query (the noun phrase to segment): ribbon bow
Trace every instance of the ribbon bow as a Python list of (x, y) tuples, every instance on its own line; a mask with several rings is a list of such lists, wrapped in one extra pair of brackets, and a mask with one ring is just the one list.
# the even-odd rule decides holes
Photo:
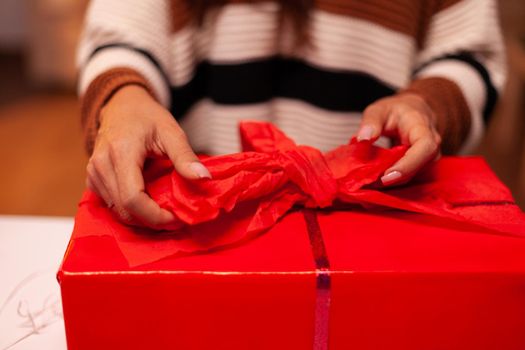
[(241, 242), (268, 229), (295, 206), (314, 208), (343, 207), (355, 204), (369, 208), (390, 208), (432, 215), (468, 223), (502, 234), (525, 235), (525, 217), (514, 202), (509, 190), (498, 180), (480, 157), (445, 157), (428, 167), (407, 185), (389, 189), (383, 188), (379, 182), (380, 175), (405, 154), (406, 146), (397, 146), (386, 150), (367, 142), (351, 142), (324, 154), (315, 148), (297, 145), (271, 123), (242, 122), (240, 128), (243, 153), (204, 158), (202, 162), (211, 172), (213, 179), (190, 181), (178, 176), (168, 160), (155, 160), (145, 170), (146, 191), (162, 207), (172, 212), (176, 217), (175, 221), (165, 226), (154, 228), (165, 230), (162, 241), (147, 230), (126, 228), (115, 219), (94, 194), (88, 192), (81, 204), (92, 206), (91, 214), (104, 221), (109, 231), (99, 232), (95, 235), (112, 234), (123, 249), (137, 241), (154, 240), (156, 245), (144, 245), (142, 252), (128, 250), (128, 261), (137, 264), (157, 260), (176, 253), (201, 251)]

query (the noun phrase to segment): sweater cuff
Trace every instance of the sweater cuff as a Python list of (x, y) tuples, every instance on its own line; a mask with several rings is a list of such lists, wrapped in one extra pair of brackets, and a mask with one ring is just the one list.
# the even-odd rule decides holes
[(91, 82), (81, 99), (81, 123), (84, 135), (85, 148), (89, 155), (93, 152), (95, 141), (100, 124), (100, 112), (102, 108), (118, 89), (128, 85), (138, 85), (144, 87), (152, 96), (156, 96), (144, 77), (132, 69), (126, 68), (113, 68), (101, 74)]
[(457, 84), (452, 81), (445, 78), (437, 77), (428, 77), (414, 80), (411, 83), (406, 89), (400, 91), (400, 93), (406, 92), (418, 94), (425, 100), (434, 113), (436, 118), (436, 126), (438, 131), (442, 138), (442, 144), (441, 149), (444, 154), (453, 154), (458, 152), (469, 134), (471, 126), (471, 116), (469, 108), (460, 88)]

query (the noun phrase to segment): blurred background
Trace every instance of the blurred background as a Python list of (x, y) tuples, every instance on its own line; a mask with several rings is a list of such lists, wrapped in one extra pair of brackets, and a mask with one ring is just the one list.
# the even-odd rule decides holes
[[(84, 187), (86, 156), (83, 149), (80, 128), (79, 108), (75, 90), (76, 73), (74, 63), (75, 51), (87, 0), (0, 0), (0, 214), (47, 215), (75, 215), (77, 203)], [(509, 78), (505, 92), (501, 99), (484, 140), (477, 153), (484, 156), (498, 175), (510, 188), (521, 207), (525, 208), (525, 71), (525, 0), (500, 0), (500, 15), (507, 45), (509, 68)]]

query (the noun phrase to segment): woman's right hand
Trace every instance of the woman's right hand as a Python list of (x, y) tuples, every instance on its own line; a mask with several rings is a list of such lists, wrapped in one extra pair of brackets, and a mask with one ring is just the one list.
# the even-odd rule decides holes
[(137, 85), (128, 85), (118, 90), (101, 110), (99, 128), (93, 153), (87, 165), (87, 187), (104, 199), (107, 205), (117, 212), (122, 220), (129, 223), (136, 220), (149, 226), (154, 227), (171, 222), (174, 218), (170, 212), (159, 207), (145, 192), (142, 168), (147, 157), (169, 157), (178, 173), (187, 179), (210, 178), (210, 173), (200, 162), (189, 145), (186, 136), (171, 114), (161, 105), (143, 88)]

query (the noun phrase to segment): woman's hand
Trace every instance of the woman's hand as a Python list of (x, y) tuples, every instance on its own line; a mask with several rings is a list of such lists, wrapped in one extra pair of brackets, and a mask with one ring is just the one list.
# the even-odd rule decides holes
[(100, 117), (101, 123), (97, 136), (93, 153), (87, 165), (87, 186), (104, 199), (108, 206), (114, 209), (124, 222), (130, 222), (134, 219), (153, 227), (168, 223), (174, 219), (171, 213), (161, 208), (145, 193), (142, 170), (146, 157), (169, 157), (177, 171), (183, 176), (189, 179), (206, 178), (211, 177), (207, 169), (201, 164), (189, 145), (184, 133), (170, 113), (152, 98), (150, 94), (140, 86), (130, 85), (118, 90), (103, 108)]
[(363, 113), (363, 117), (357, 137), (358, 141), (367, 140), (375, 141), (379, 136), (383, 135), (396, 138), (402, 143), (410, 146), (405, 155), (384, 173), (381, 180), (384, 185), (393, 185), (407, 182), (426, 164), (440, 157), (440, 150), (441, 138), (435, 127), (435, 117), (432, 111), (423, 98), (416, 94), (410, 93), (403, 93), (394, 96), (381, 99), (368, 106)]

